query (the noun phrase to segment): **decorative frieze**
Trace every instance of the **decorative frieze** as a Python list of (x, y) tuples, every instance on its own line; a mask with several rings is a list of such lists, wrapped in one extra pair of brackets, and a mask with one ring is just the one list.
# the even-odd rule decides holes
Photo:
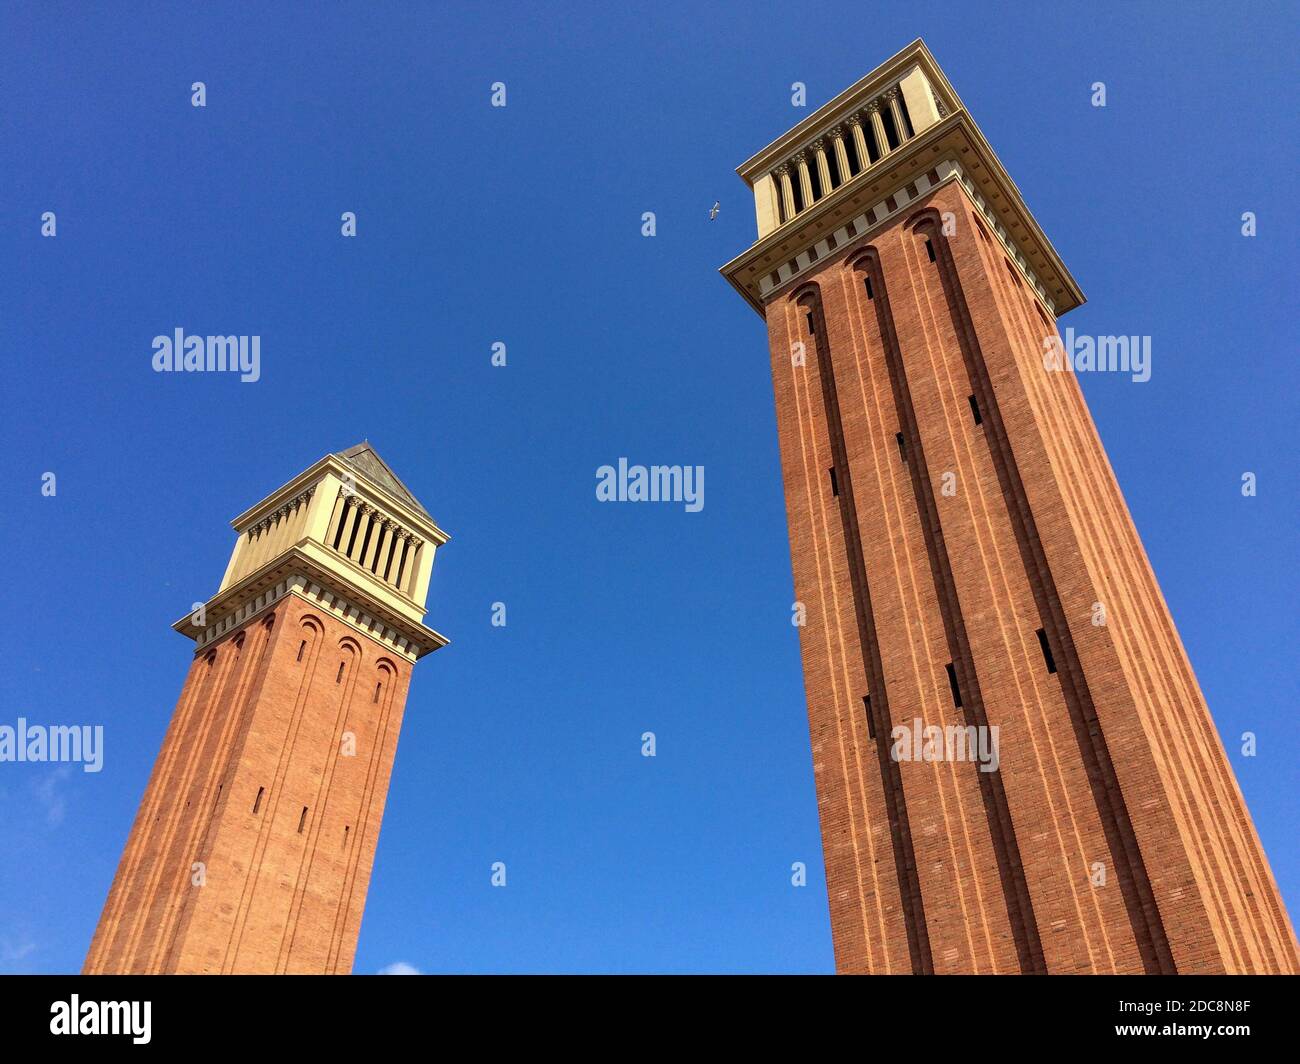
[(950, 159), (940, 163), (931, 171), (897, 190), (810, 248), (763, 276), (758, 284), (764, 301), (809, 269), (832, 251), (860, 237), (901, 212), (909, 205), (945, 181), (952, 179), (961, 183), (989, 227), (998, 237), (1006, 252), (1047, 308), (1055, 315), (1055, 304), (1023, 254), (1012, 241), (997, 216), (979, 192), (978, 187), (957, 163)]
[(383, 644), (394, 652), (412, 661), (418, 657), (419, 647), (405, 636), (335, 592), (323, 588), (308, 577), (300, 574), (293, 574), (206, 627), (196, 640), (196, 652), (260, 614), (289, 594), (298, 594), (356, 630)]

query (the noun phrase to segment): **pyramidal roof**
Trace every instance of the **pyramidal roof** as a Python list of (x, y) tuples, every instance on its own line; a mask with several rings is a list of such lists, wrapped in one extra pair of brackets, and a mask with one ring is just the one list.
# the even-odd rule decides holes
[(335, 455), (356, 470), (365, 478), (432, 520), (431, 516), (421, 503), (372, 447), (367, 439), (356, 445)]

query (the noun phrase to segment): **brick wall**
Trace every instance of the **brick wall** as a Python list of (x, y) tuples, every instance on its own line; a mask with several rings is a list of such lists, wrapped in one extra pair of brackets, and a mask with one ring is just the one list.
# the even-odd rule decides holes
[[(1296, 972), (1296, 941), (1216, 732), (1073, 375), (1044, 370), (1042, 341), (1055, 330), (958, 184), (948, 181), (883, 228), (841, 248), (769, 301), (767, 315), (796, 592), (808, 611), (801, 642), (837, 967), (850, 972)], [(970, 761), (900, 762), (889, 756), (891, 726), (919, 719), (926, 724), (998, 727), (1001, 769), (984, 774)], [(1038, 633), (1041, 628), (1057, 671), (1050, 672)], [(1094, 624), (1096, 602), (1105, 606), (1106, 624)]]
[[(292, 594), (195, 657), (136, 818), (85, 965), (85, 972), (264, 973), (350, 972), (409, 681), (411, 663)], [(344, 733), (355, 735), (355, 756), (345, 756)], [(194, 862), (204, 864), (205, 885), (194, 885)]]

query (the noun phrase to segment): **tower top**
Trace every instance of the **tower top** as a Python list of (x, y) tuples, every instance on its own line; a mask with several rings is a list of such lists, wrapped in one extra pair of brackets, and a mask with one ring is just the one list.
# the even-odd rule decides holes
[(401, 501), (415, 508), (426, 517), (430, 516), (424, 507), (373, 448), (367, 439), (336, 455), (355, 469), (358, 473), (367, 478), (375, 485)]
[(754, 192), (759, 238), (748, 250), (721, 268), (721, 272), (759, 313), (774, 294), (844, 242), (856, 239), (907, 209), (908, 205), (945, 180), (959, 181), (1041, 303), (1055, 316), (1081, 305), (1086, 298), (1023, 201), (1022, 196), (923, 42), (919, 38), (743, 163), (736, 171)]
[(450, 538), (367, 440), (340, 452), (329, 454), (231, 521), (239, 536), (218, 593), (199, 610), (175, 622), (174, 629), (196, 640), (198, 650), (288, 593), (310, 599), (343, 621), (412, 660), (447, 644), (446, 638), (422, 624), (435, 551)]

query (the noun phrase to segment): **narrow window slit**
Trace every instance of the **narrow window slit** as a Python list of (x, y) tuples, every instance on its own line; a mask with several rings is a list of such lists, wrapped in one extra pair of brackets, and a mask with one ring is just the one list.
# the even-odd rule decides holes
[(1047, 669), (1049, 674), (1055, 674), (1057, 669), (1051, 649), (1044, 628), (1039, 628), (1036, 632)]
[(863, 701), (869, 737), (870, 739), (875, 740), (876, 736), (871, 706), (871, 696), (868, 694), (863, 696)]
[(257, 814), (259, 811), (262, 798), (264, 793), (264, 787), (259, 787), (252, 810), (252, 814)]
[(976, 397), (973, 394), (967, 397), (972, 411), (974, 422), (977, 425), (982, 424), (982, 417)]
[(809, 335), (816, 335), (816, 326), (813, 312), (810, 310), (806, 312), (806, 318)]
[(936, 256), (932, 240), (927, 237), (925, 244), (929, 261), (933, 263), (936, 261)]
[(297, 833), (302, 834), (304, 829), (308, 810), (308, 807), (304, 806), (301, 811), (299, 823), (297, 829)]
[(853, 176), (860, 172), (865, 168), (859, 158), (855, 138), (851, 135), (846, 135), (844, 141), (848, 162), (849, 177)]
[(299, 662), (302, 660), (305, 649), (306, 641), (304, 640), (300, 642), (300, 646), (298, 649), (296, 660)]
[(902, 432), (896, 432), (896, 440), (901, 458), (905, 463), (907, 460), (906, 447), (904, 437)]
[(874, 127), (870, 122), (863, 126), (864, 135), (867, 143), (868, 161), (866, 166), (870, 166), (879, 160), (883, 154), (880, 143), (877, 139)]
[(866, 293), (869, 300), (874, 300), (874, 293), (871, 278), (868, 274), (864, 280)]
[(886, 141), (890, 150), (896, 149), (900, 145), (901, 141), (897, 128), (894, 122), (892, 113), (889, 109), (882, 107), (879, 113), (885, 129), (885, 133)]
[(343, 677), (345, 666), (345, 662), (340, 662), (340, 663), (336, 677), (336, 683), (340, 683)]
[(963, 705), (955, 671), (954, 663), (946, 663), (946, 669), (954, 706), (959, 708)]
[(380, 696), (382, 688), (382, 683), (377, 683), (376, 686), (373, 699), (373, 703), (378, 703)]
[(837, 473), (835, 467), (830, 467), (828, 471), (832, 490), (833, 496), (838, 496), (839, 492), (838, 487), (838, 482)]

